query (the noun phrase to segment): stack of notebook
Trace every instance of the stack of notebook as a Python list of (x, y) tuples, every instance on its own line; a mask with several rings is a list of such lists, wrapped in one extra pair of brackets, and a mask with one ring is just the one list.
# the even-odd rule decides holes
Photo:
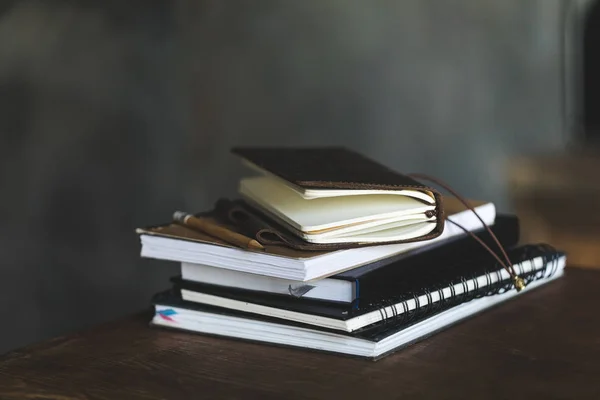
[[(452, 197), (443, 196), (436, 190), (353, 152), (337, 148), (305, 149), (245, 149), (233, 150), (257, 175), (242, 179), (239, 188), (240, 200), (219, 199), (212, 210), (191, 215), (176, 213), (172, 222), (139, 229), (142, 256), (181, 263), (181, 275), (172, 278), (168, 290), (154, 296), (152, 325), (226, 337), (377, 359), (456, 323), (499, 303), (520, 295), (561, 276), (565, 265), (565, 255), (546, 244), (519, 244), (519, 227), (517, 215), (497, 214), (492, 202), (470, 202), (475, 212), (468, 210)], [(501, 254), (498, 245), (479, 219), (487, 224), (507, 253), (515, 272), (525, 283), (525, 290), (518, 291), (509, 270), (492, 256), (482, 243)]]

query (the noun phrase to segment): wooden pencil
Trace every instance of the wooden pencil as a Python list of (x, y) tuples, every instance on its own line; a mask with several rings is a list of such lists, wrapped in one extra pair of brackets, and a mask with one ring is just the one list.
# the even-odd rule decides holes
[(257, 240), (250, 238), (219, 225), (207, 218), (199, 217), (180, 211), (176, 211), (173, 215), (173, 220), (184, 225), (215, 237), (228, 243), (245, 249), (264, 250), (264, 248)]

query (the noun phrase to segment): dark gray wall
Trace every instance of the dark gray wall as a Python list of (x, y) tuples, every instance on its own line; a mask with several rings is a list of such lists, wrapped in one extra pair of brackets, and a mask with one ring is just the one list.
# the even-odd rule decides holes
[[(221, 173), (214, 176), (212, 168), (196, 171), (201, 182), (210, 182), (220, 188), (224, 173), (233, 179), (229, 158), (222, 157), (232, 141), (263, 144), (282, 142), (299, 144), (346, 143), (400, 170), (419, 170), (442, 176), (468, 194), (493, 198), (505, 207), (504, 164), (508, 156), (517, 153), (549, 150), (564, 147), (561, 54), (563, 1), (390, 1), (330, 0), (322, 2), (264, 1), (243, 6), (234, 2), (202, 7), (189, 2), (180, 9), (185, 64), (193, 71), (191, 91), (196, 99), (193, 128), (198, 136), (198, 154), (209, 157), (206, 163), (219, 166)], [(200, 184), (187, 194), (189, 201), (208, 200), (212, 195)]]
[(357, 0), (263, 1), (252, 2), (182, 1), (108, 1), (89, 6), (57, 1), (22, 1), (5, 3), (0, 14), (0, 317), (0, 347), (3, 351), (145, 308), (152, 293), (167, 286), (167, 278), (178, 271), (175, 264), (140, 259), (135, 227), (167, 219), (175, 208), (199, 210), (210, 205), (218, 195), (232, 195), (241, 169), (227, 153), (232, 144), (345, 144), (403, 171), (421, 171), (442, 177), (468, 196), (495, 200), (502, 209), (507, 207), (504, 167), (511, 155), (560, 149), (566, 144), (561, 87), (561, 17), (564, 3), (558, 0), (362, 1)]

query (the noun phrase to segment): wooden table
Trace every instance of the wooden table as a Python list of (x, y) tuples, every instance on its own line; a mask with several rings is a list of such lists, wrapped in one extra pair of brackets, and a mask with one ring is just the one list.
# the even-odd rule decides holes
[(600, 301), (600, 271), (570, 269), (564, 278), (510, 301), (395, 354), (376, 362), (340, 356), (170, 331), (147, 327), (149, 315), (141, 315), (15, 351), (0, 358), (0, 399), (202, 399), (213, 398), (242, 399), (292, 399), (296, 398), (363, 399), (399, 398), (404, 395), (422, 398), (495, 398), (600, 399), (600, 320), (598, 316)]

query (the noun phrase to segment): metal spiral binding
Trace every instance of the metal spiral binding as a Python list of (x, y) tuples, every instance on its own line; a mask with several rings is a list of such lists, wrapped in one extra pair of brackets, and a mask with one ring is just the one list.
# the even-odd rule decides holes
[[(515, 289), (510, 279), (502, 278), (500, 266), (497, 262), (494, 267), (465, 276), (461, 276), (429, 288), (423, 288), (419, 291), (405, 293), (401, 296), (396, 296), (367, 303), (365, 307), (359, 307), (356, 311), (362, 313), (375, 310), (379, 311), (382, 321), (363, 328), (359, 331), (367, 331), (380, 328), (385, 325), (389, 325), (390, 329), (412, 324), (443, 311), (478, 298), (501, 294)], [(550, 245), (544, 243), (523, 246), (523, 253), (519, 256), (520, 262), (514, 265), (518, 270), (518, 274), (524, 279), (527, 285), (534, 281), (551, 277), (557, 272), (559, 259), (562, 254)], [(525, 273), (522, 263), (541, 256), (545, 267)], [(476, 278), (483, 275), (487, 284), (481, 287)], [(426, 296), (428, 305), (420, 305), (419, 296)], [(457, 294), (454, 288), (457, 284), (462, 285), (463, 293)], [(415, 302), (416, 308), (409, 311), (409, 304), (411, 300)], [(439, 300), (433, 303), (433, 293), (437, 293)], [(469, 289), (468, 281), (475, 285), (474, 289)], [(444, 294), (444, 289), (450, 289), (450, 296)]]

